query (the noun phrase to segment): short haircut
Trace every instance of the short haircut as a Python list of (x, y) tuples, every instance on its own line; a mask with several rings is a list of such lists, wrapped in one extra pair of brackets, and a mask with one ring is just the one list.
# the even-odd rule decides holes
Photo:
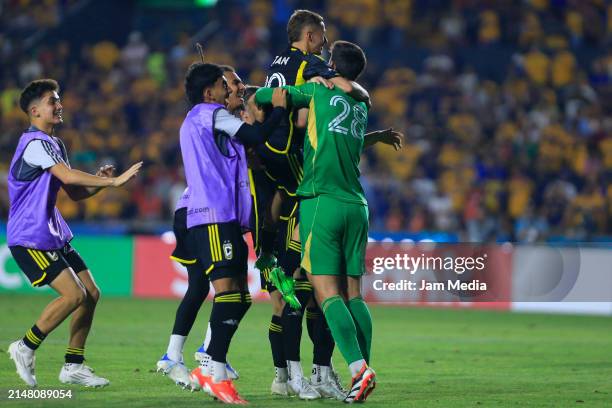
[(219, 66), (225, 74), (225, 72), (236, 72), (235, 68), (229, 65), (219, 65)]
[(244, 92), (244, 96), (243, 97), (245, 101), (248, 101), (252, 95), (254, 95), (260, 87), (258, 86), (251, 85), (247, 85)]
[(219, 78), (223, 76), (223, 71), (218, 65), (214, 64), (197, 62), (192, 64), (188, 69), (185, 78), (185, 90), (188, 102), (192, 107), (203, 102), (203, 93), (205, 89), (212, 87)]
[(287, 26), (288, 39), (290, 44), (295, 42), (300, 41), (303, 29), (308, 26), (320, 27), (324, 20), (322, 16), (314, 12), (307, 10), (300, 9), (294, 11), (289, 20)]
[(54, 91), (59, 92), (60, 88), (58, 82), (52, 79), (41, 79), (30, 82), (22, 91), (20, 97), (19, 104), (22, 111), (27, 114), (29, 106), (33, 101), (42, 97), (46, 92), (50, 91)]
[(335, 70), (342, 76), (350, 80), (356, 80), (365, 68), (367, 62), (366, 57), (362, 49), (358, 45), (345, 41), (337, 41), (332, 44), (330, 60), (335, 64)]

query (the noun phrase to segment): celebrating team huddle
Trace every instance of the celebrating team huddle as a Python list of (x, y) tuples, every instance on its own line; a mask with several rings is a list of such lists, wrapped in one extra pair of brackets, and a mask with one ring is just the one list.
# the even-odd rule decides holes
[[(268, 334), (275, 369), (271, 393), (308, 399), (331, 398), (350, 403), (365, 401), (376, 385), (376, 374), (371, 367), (372, 319), (361, 294), (361, 277), (365, 272), (365, 253), (368, 236), (368, 210), (358, 168), (363, 148), (378, 142), (401, 148), (403, 135), (390, 129), (366, 133), (370, 103), (368, 92), (355, 82), (366, 67), (366, 56), (359, 46), (340, 40), (332, 44), (329, 63), (319, 57), (327, 42), (323, 17), (308, 10), (296, 10), (287, 25), (289, 47), (272, 61), (264, 87), (246, 86), (232, 67), (202, 61), (190, 65), (185, 77), (185, 91), (190, 108), (180, 128), (180, 145), (187, 187), (175, 207), (173, 227), (177, 245), (171, 257), (188, 269), (188, 288), (178, 308), (166, 352), (157, 363), (157, 370), (182, 387), (203, 391), (224, 403), (247, 404), (236, 389), (237, 369), (226, 360), (232, 339), (252, 303), (247, 283), (248, 249), (242, 234), (250, 231), (258, 258), (255, 265), (261, 275), (261, 287), (271, 295), (272, 313)], [(87, 198), (106, 186), (122, 186), (139, 172), (140, 162), (118, 177), (113, 177), (114, 168), (105, 166), (94, 176), (71, 169), (63, 143), (53, 135), (53, 127), (62, 122), (57, 83), (48, 79), (29, 84), (22, 95), (22, 109), (27, 112), (33, 125), (21, 138), (9, 172), (11, 201), (8, 231), (9, 249), (34, 286), (48, 284), (61, 295), (46, 308), (24, 338), (8, 348), (19, 375), (29, 386), (36, 386), (34, 352), (54, 328), (72, 313), (71, 338), (60, 376), (61, 382), (102, 387), (110, 383), (84, 364), (84, 348), (99, 291), (83, 260), (70, 245), (72, 235), (55, 206), (56, 193), (62, 186), (74, 200)], [(194, 356), (199, 366), (189, 370), (182, 355), (184, 344), (212, 284), (215, 293), (206, 336)], [(300, 347), (304, 314), (313, 348), (312, 377), (305, 378), (301, 364)], [(352, 378), (346, 390), (331, 362), (336, 344), (348, 365)], [(24, 209), (46, 196), (47, 204), (36, 213), (36, 225), (31, 225)]]

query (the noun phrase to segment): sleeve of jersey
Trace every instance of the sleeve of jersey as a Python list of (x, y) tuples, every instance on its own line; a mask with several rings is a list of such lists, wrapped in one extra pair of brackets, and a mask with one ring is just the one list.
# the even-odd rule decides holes
[(59, 163), (63, 163), (64, 161), (62, 157), (55, 151), (50, 143), (44, 140), (38, 140), (38, 139), (30, 142), (27, 146), (23, 154), (24, 161), (29, 165), (33, 167), (39, 167), (45, 170)]
[(275, 107), (267, 119), (262, 123), (256, 122), (252, 125), (245, 123), (239, 128), (235, 136), (246, 146), (256, 146), (262, 144), (267, 141), (279, 124), (282, 119), (287, 113), (285, 109), (281, 107)]
[(338, 73), (327, 65), (325, 61), (319, 57), (314, 55), (308, 55), (307, 58), (307, 64), (305, 68), (302, 77), (307, 81), (313, 77), (320, 76), (326, 79), (330, 79), (338, 76)]
[(311, 99), (314, 95), (314, 92), (317, 86), (321, 86), (314, 83), (309, 83), (296, 87), (286, 87), (289, 95), (289, 102), (292, 108), (296, 108), (296, 109), (309, 107)]
[(214, 124), (215, 130), (224, 132), (228, 135), (233, 138), (237, 133), (240, 128), (244, 122), (232, 115), (225, 109), (220, 109), (215, 112), (214, 117)]
[[(283, 89), (287, 90), (289, 97), (288, 101), (292, 108), (299, 108), (308, 107), (313, 94), (315, 84), (309, 83), (298, 87), (290, 86), (283, 86)], [(255, 95), (255, 102), (259, 105), (271, 104), (272, 96), (274, 89), (272, 88), (260, 88)]]

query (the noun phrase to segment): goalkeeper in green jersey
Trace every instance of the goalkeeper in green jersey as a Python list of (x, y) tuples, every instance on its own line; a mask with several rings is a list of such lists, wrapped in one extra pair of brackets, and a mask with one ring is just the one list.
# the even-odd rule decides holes
[[(365, 255), (368, 233), (368, 207), (360, 180), (359, 163), (363, 147), (379, 142), (392, 145), (397, 149), (401, 148), (402, 136), (399, 132), (383, 131), (366, 134), (368, 108), (365, 103), (356, 101), (340, 90), (312, 82), (298, 87), (286, 86), (289, 102), (293, 108), (308, 108), (307, 134), (304, 143), (304, 175), (296, 193), (300, 196), (300, 239), (303, 244), (301, 267), (306, 271), (337, 345), (348, 364), (353, 378), (345, 402), (363, 402), (375, 386), (375, 373), (369, 366), (372, 335), (372, 323), (369, 311), (361, 295), (361, 278), (365, 271)], [(345, 41), (338, 41), (332, 45), (330, 64), (342, 77), (352, 81), (356, 80), (366, 66), (366, 57), (359, 46)], [(257, 104), (270, 104), (273, 89), (263, 88), (256, 93)]]

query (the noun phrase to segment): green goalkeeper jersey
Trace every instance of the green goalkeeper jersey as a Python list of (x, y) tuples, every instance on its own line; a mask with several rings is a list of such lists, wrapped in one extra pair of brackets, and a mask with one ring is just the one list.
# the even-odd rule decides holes
[[(356, 101), (338, 88), (330, 89), (316, 83), (309, 83), (299, 86), (282, 86), (289, 94), (288, 101), (292, 108), (309, 108), (307, 131), (304, 143), (304, 153), (303, 178), (297, 190), (298, 196), (311, 197), (326, 195), (340, 200), (367, 205), (366, 199), (360, 181), (359, 161), (364, 144), (364, 136), (367, 125), (367, 108), (365, 103)], [(271, 103), (273, 88), (262, 88), (256, 92), (255, 100), (259, 104), (267, 104)]]

